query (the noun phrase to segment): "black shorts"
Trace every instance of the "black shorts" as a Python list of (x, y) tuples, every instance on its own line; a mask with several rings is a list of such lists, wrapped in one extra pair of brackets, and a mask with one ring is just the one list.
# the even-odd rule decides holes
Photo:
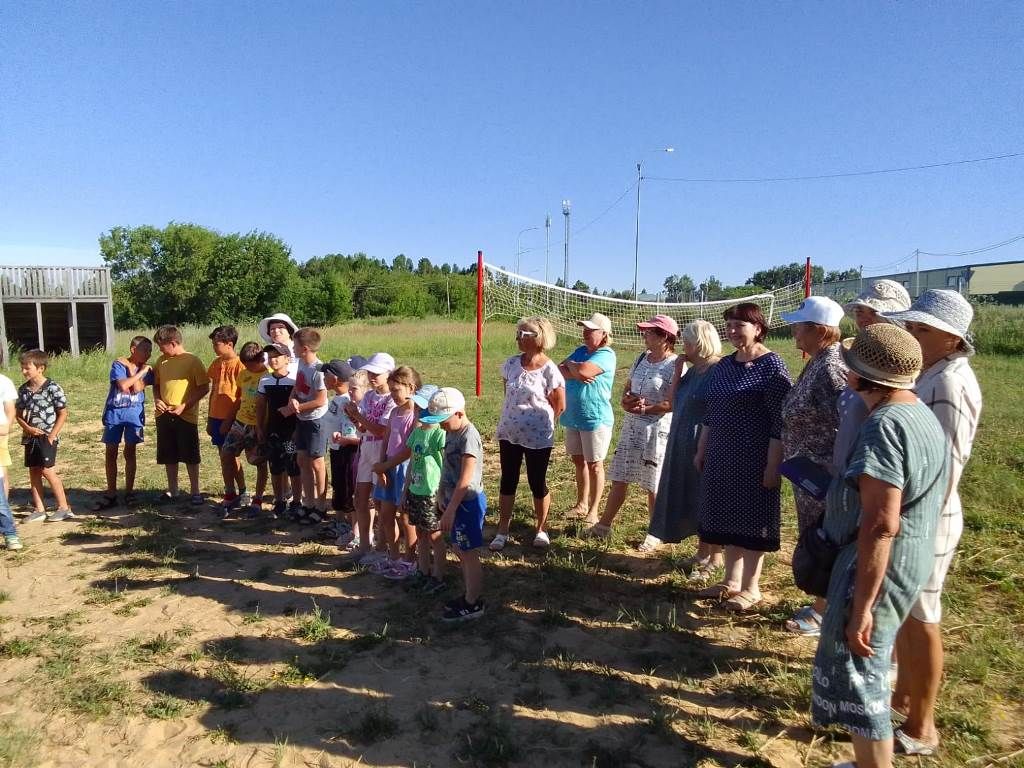
[(272, 434), (267, 437), (265, 448), (270, 474), (275, 475), (287, 474), (290, 478), (300, 476), (300, 470), (298, 466), (295, 446), (292, 440)]
[(162, 465), (182, 463), (189, 465), (196, 465), (200, 463), (200, 454), (198, 430), (197, 424), (189, 422), (176, 415), (168, 413), (161, 413), (156, 416), (156, 443), (157, 463)]
[(51, 443), (47, 436), (31, 436), (24, 445), (25, 453), (24, 466), (31, 468), (35, 467), (46, 468), (54, 467), (59, 440)]

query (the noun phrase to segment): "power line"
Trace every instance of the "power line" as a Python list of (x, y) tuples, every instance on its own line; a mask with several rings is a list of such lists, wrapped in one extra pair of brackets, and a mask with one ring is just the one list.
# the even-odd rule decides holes
[[(573, 231), (573, 236), (577, 237), (600, 220), (619, 204), (627, 195), (635, 189), (637, 182), (633, 181), (620, 195), (597, 216)], [(542, 250), (541, 245), (536, 247), (523, 249), (519, 253), (527, 253)], [(561, 242), (550, 244), (557, 248), (564, 245), (564, 238)]]
[(977, 163), (1020, 157), (1024, 156), (1024, 152), (1014, 152), (999, 155), (934, 163), (922, 165), (860, 171), (841, 172), (813, 175), (770, 177), (736, 178), (702, 178), (647, 176), (643, 178), (652, 181), (684, 182), (695, 183), (759, 183), (805, 181), (899, 173)]
[(977, 254), (997, 249), (1019, 241), (1024, 240), (1024, 233), (1000, 242), (977, 248), (958, 252), (943, 253), (920, 251), (920, 255), (924, 255), (936, 257), (959, 257)]

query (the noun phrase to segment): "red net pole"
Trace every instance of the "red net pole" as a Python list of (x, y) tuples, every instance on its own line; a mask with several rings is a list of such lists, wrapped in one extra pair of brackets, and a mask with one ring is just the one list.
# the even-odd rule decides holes
[(812, 267), (811, 258), (807, 256), (805, 266), (804, 286), (805, 292), (805, 298), (811, 296), (812, 278)]
[(477, 258), (477, 301), (476, 324), (476, 350), (475, 367), (476, 371), (475, 394), (479, 397), (482, 393), (482, 343), (483, 321), (483, 289), (484, 279), (483, 252), (478, 249)]

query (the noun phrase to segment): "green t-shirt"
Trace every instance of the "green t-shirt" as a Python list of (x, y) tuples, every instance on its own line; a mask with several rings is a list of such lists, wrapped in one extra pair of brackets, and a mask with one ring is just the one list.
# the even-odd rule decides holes
[(440, 484), (442, 462), (446, 439), (444, 430), (436, 426), (429, 429), (417, 427), (412, 430), (406, 444), (412, 452), (409, 473), (409, 492), (422, 496), (432, 496), (436, 494)]

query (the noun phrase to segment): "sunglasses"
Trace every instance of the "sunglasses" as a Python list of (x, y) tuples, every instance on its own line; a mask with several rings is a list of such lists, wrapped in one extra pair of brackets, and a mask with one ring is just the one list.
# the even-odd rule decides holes
[(516, 338), (519, 339), (529, 338), (536, 337), (538, 334), (535, 332), (527, 330), (517, 330), (516, 334)]

